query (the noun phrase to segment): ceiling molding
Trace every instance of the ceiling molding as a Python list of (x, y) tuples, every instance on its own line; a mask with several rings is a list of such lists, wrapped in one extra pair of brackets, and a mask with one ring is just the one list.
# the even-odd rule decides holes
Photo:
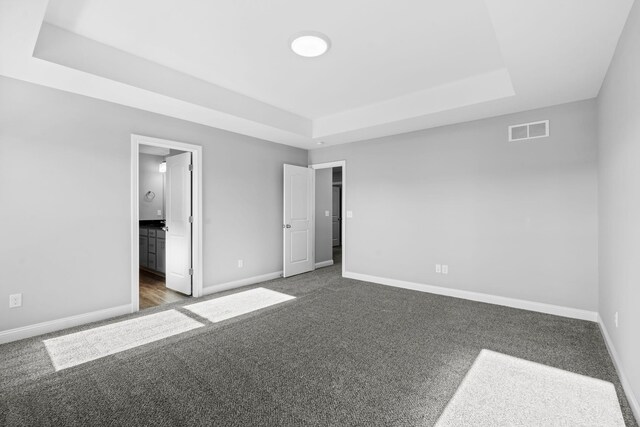
[(508, 70), (504, 68), (487, 73), (460, 80), (390, 100), (330, 116), (315, 119), (313, 135), (316, 138), (324, 138), (338, 135), (361, 129), (380, 126), (405, 120), (499, 99), (514, 96), (514, 92)]

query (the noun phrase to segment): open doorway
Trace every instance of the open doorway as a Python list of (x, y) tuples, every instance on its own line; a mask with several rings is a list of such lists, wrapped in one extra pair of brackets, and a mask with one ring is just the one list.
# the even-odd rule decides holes
[(341, 264), (341, 269), (344, 274), (344, 254), (343, 247), (345, 239), (345, 193), (344, 182), (346, 165), (344, 161), (313, 165), (311, 166), (315, 171), (315, 267), (319, 268), (337, 264)]
[(202, 295), (201, 249), (201, 161), (201, 148), (193, 145), (132, 135), (132, 302), (132, 312)]
[(319, 169), (315, 171), (315, 213), (314, 217), (315, 225), (315, 269), (341, 263), (341, 254), (342, 236), (341, 225), (342, 221), (341, 208), (342, 183), (341, 179), (342, 173), (342, 167), (338, 167)]
[(342, 167), (334, 167), (332, 170), (332, 246), (332, 257), (334, 264), (341, 263), (342, 257), (342, 229), (341, 225), (343, 220), (342, 217)]
[[(191, 279), (185, 275), (176, 281), (168, 280), (167, 264), (176, 264), (176, 257), (189, 260), (187, 268), (191, 268), (190, 233), (181, 232), (186, 240), (182, 244), (186, 249), (185, 254), (181, 254), (174, 248), (168, 252), (166, 243), (168, 231), (167, 220), (168, 211), (175, 214), (176, 210), (185, 211), (183, 215), (191, 216), (191, 177), (188, 167), (191, 163), (191, 154), (184, 151), (141, 144), (139, 150), (139, 308), (144, 309), (186, 299), (192, 295)], [(172, 190), (173, 198), (169, 196), (167, 189), (175, 186), (176, 181), (180, 184), (177, 189), (179, 194)], [(178, 202), (177, 208), (170, 206)], [(173, 167), (167, 167), (169, 162)]]

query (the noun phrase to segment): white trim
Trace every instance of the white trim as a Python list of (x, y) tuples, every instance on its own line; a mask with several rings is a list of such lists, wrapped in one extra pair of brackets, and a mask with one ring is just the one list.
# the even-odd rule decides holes
[(2, 344), (48, 333), (89, 323), (103, 320), (131, 313), (131, 304), (118, 306), (63, 318), (39, 323), (25, 326), (0, 332), (0, 344)]
[[(131, 281), (130, 285), (131, 299), (131, 312), (135, 312), (139, 310), (139, 267), (140, 263), (139, 250), (139, 162), (139, 145), (134, 139), (132, 134), (131, 155), (131, 186), (130, 190), (131, 200), (131, 223), (130, 236), (131, 240), (130, 244), (131, 250)], [(134, 286), (137, 281), (138, 285)]]
[(342, 160), (340, 161), (335, 161), (309, 165), (310, 168), (315, 169), (324, 169), (338, 167), (342, 167), (341, 202), (341, 235), (342, 257), (342, 276), (346, 278), (346, 267), (347, 239), (346, 228), (347, 218), (346, 214), (347, 200), (346, 193), (347, 195), (347, 175), (346, 160)]
[(598, 323), (608, 351), (611, 357), (628, 401), (637, 422), (640, 422), (640, 405), (624, 372), (621, 361), (600, 315), (598, 313)]
[[(312, 238), (311, 247), (311, 251), (313, 262), (313, 268), (315, 271), (315, 260), (316, 254), (315, 250), (316, 240), (316, 217), (315, 213), (316, 207), (316, 198), (315, 194), (316, 184), (316, 171), (312, 169), (311, 179), (312, 181), (311, 187), (312, 193), (311, 202), (311, 206), (310, 211), (312, 216), (311, 227), (312, 232), (311, 234)], [(283, 265), (283, 273), (284, 271), (284, 263)]]
[(215, 285), (208, 286), (203, 289), (203, 295), (206, 295), (246, 286), (271, 280), (276, 279), (282, 277), (282, 271), (274, 272), (233, 281)]
[(192, 296), (197, 297), (203, 295), (203, 259), (202, 188), (202, 172), (203, 166), (202, 146), (132, 134), (131, 135), (131, 260), (131, 312), (139, 311), (139, 205), (138, 194), (139, 145), (148, 145), (185, 151), (192, 153), (193, 172), (192, 195), (193, 216), (192, 259), (193, 277)]
[(596, 322), (597, 320), (597, 312), (573, 308), (511, 298), (482, 293), (442, 287), (412, 282), (373, 276), (358, 273), (348, 272), (343, 276), (347, 278), (418, 291), (453, 297), (486, 303), (533, 311), (566, 317)]
[(315, 263), (315, 268), (321, 268), (333, 265), (335, 261), (331, 260), (326, 260), (328, 261), (324, 261)]

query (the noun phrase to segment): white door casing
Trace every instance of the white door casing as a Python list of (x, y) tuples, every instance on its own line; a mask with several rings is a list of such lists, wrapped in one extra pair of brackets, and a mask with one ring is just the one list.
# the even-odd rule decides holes
[(178, 155), (167, 157), (165, 198), (166, 206), (166, 287), (190, 296), (192, 292), (192, 226), (191, 220), (192, 212), (191, 196), (192, 192), (192, 180), (190, 168), (191, 162), (191, 153), (183, 153)]
[(314, 270), (315, 266), (315, 227), (313, 214), (315, 202), (315, 170), (310, 168), (284, 164), (284, 199), (283, 232), (284, 252), (283, 265), (283, 278)]

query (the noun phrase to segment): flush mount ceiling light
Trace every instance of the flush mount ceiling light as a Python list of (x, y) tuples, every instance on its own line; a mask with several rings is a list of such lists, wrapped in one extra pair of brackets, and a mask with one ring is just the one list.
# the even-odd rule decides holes
[(330, 47), (330, 41), (328, 37), (322, 33), (310, 31), (304, 31), (306, 32), (299, 33), (293, 36), (290, 43), (291, 48), (293, 52), (300, 56), (309, 58), (321, 56), (327, 52)]

